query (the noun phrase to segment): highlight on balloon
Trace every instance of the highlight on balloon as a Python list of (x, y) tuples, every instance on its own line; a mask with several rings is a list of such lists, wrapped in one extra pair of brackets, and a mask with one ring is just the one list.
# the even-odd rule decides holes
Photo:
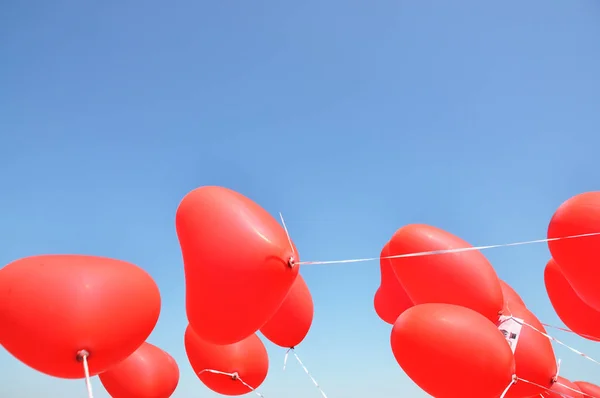
[[(560, 329), (584, 340), (600, 341), (600, 274), (594, 271), (600, 260), (600, 192), (587, 192), (564, 201), (551, 218), (545, 239), (474, 247), (456, 235), (429, 224), (402, 225), (381, 248), (379, 256), (369, 258), (314, 261), (303, 261), (283, 218), (277, 219), (252, 200), (231, 189), (205, 185), (186, 194), (175, 213), (175, 225), (185, 277), (185, 311), (188, 327), (180, 332), (187, 361), (176, 362), (173, 355), (150, 342), (161, 311), (161, 296), (157, 283), (141, 265), (106, 257), (75, 254), (36, 254), (16, 260), (0, 269), (0, 343), (16, 360), (49, 377), (82, 380), (82, 396), (93, 397), (92, 378), (96, 377), (112, 398), (169, 398), (176, 392), (182, 367), (193, 370), (200, 387), (225, 396), (239, 396), (252, 393), (264, 397), (260, 389), (268, 378), (272, 360), (264, 343), (279, 347), (285, 368), (289, 358), (295, 359), (320, 396), (328, 396), (296, 352), (311, 331), (320, 302), (315, 301), (300, 268), (349, 263), (379, 261), (380, 285), (373, 292), (373, 311), (389, 329), (390, 352), (399, 367), (422, 391), (436, 398), (600, 397), (600, 387), (585, 381), (572, 381), (563, 377), (564, 362), (556, 356), (554, 348), (561, 345), (578, 356), (600, 365), (597, 361), (551, 335), (549, 329)], [(506, 281), (500, 279), (484, 250), (541, 243), (547, 243), (551, 256), (547, 263), (537, 265), (552, 307), (566, 327), (551, 326), (538, 318), (520, 294)]]

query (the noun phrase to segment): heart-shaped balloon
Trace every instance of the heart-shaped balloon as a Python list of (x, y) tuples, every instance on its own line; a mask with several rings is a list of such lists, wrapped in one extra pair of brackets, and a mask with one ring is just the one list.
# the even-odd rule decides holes
[[(443, 303), (459, 305), (475, 310), (495, 323), (503, 307), (503, 295), (499, 279), (491, 264), (480, 251), (471, 250), (432, 254), (431, 252), (450, 250), (471, 249), (471, 245), (457, 236), (436, 227), (420, 224), (411, 224), (400, 228), (393, 236), (389, 244), (390, 256), (407, 255), (410, 256), (391, 259), (393, 269), (405, 290), (415, 305), (427, 303)], [(429, 252), (429, 255), (412, 256), (413, 253)]]
[(267, 376), (269, 363), (267, 351), (261, 340), (254, 334), (236, 343), (228, 345), (216, 345), (200, 338), (188, 324), (184, 339), (185, 349), (192, 368), (201, 381), (211, 390), (223, 395), (243, 395), (252, 391), (248, 386), (255, 390), (261, 385)]
[(14, 356), (27, 365), (43, 373), (62, 378), (84, 378), (81, 354), (89, 354), (88, 362), (91, 375), (100, 373), (122, 361), (135, 351), (147, 338), (154, 328), (159, 317), (161, 304), (160, 293), (156, 284), (149, 274), (135, 265), (115, 259), (82, 255), (44, 255), (20, 259), (0, 269), (0, 343)]
[(514, 357), (510, 347), (503, 335), (494, 324), (480, 314), (465, 307), (447, 304), (420, 304), (408, 309), (399, 316), (392, 329), (391, 344), (394, 357), (407, 375), (428, 394), (437, 398), (476, 397), (498, 397), (512, 382), (515, 369)]
[(309, 332), (314, 316), (314, 305), (310, 291), (305, 281), (301, 275), (298, 275), (288, 294), (280, 307), (275, 314), (260, 330), (263, 335), (271, 342), (281, 347), (287, 348), (291, 348), (295, 347), (301, 343)]
[(558, 316), (567, 327), (572, 331), (587, 339), (594, 341), (600, 341), (600, 313), (583, 301), (572, 287), (562, 272), (561, 267), (551, 258), (547, 264), (544, 273), (544, 281), (548, 296), (555, 311)]
[(523, 325), (520, 331), (514, 353), (517, 376), (530, 382), (518, 382), (511, 387), (504, 398), (512, 398), (533, 397), (538, 396), (552, 387), (552, 379), (557, 375), (557, 365), (551, 341), (547, 337), (543, 335), (546, 331), (544, 327), (535, 315), (520, 304), (513, 301), (509, 307), (513, 317), (521, 320), (527, 325)]
[[(557, 262), (566, 278), (582, 300), (596, 310), (600, 311), (600, 292), (598, 288), (600, 281), (600, 273), (596, 272), (600, 260), (600, 210), (600, 191), (582, 193), (571, 198), (561, 204), (552, 217), (548, 227), (547, 237), (549, 238), (548, 247), (553, 259)], [(567, 238), (571, 236), (580, 236), (576, 238)]]
[(186, 309), (189, 323), (202, 339), (217, 344), (229, 344), (237, 342), (253, 334), (272, 317), (283, 301), (297, 276), (299, 268), (299, 255), (284, 229), (269, 213), (247, 197), (228, 189), (214, 186), (208, 186), (195, 189), (184, 197), (176, 212), (176, 227), (184, 262), (186, 285)]
[(174, 393), (179, 381), (179, 369), (177, 364), (171, 356), (160, 348), (148, 343), (145, 343), (126, 359), (98, 376), (101, 382), (112, 398), (169, 398)]

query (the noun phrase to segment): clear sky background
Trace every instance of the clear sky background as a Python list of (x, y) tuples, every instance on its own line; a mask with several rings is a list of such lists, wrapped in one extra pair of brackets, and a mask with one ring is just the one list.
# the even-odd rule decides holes
[[(3, 0), (0, 9), (0, 264), (40, 253), (80, 253), (109, 256), (134, 262), (149, 271), (159, 284), (163, 299), (162, 316), (149, 341), (172, 353), (181, 367), (181, 381), (175, 397), (216, 397), (194, 375), (183, 351), (185, 320), (183, 268), (174, 226), (175, 209), (184, 194), (206, 183), (226, 186), (251, 197), (274, 215), (281, 211), (304, 260), (329, 260), (376, 256), (397, 227), (417, 221), (444, 228), (476, 245), (544, 238), (549, 218), (560, 203), (576, 193), (599, 189), (600, 103), (600, 4), (597, 0), (513, 1), (424, 0), (236, 1), (145, 1)], [(392, 356), (389, 341), (391, 327), (378, 319), (371, 304), (380, 279), (378, 263), (305, 267), (301, 270), (316, 301), (313, 329), (297, 352), (331, 398), (425, 396), (403, 373)], [(559, 325), (545, 292), (542, 272), (549, 255), (545, 244), (485, 251), (501, 278), (512, 284), (542, 321)], [(0, 350), (0, 396), (10, 398), (43, 396), (86, 397), (83, 381), (66, 381), (39, 375)], [(299, 366), (291, 363), (285, 373), (281, 370), (284, 351), (269, 344), (271, 371), (261, 390), (265, 397), (320, 397)], [(564, 377), (600, 382), (600, 367), (558, 347)], [(577, 337), (554, 331), (550, 332), (592, 356), (600, 357), (600, 348)], [(97, 380), (93, 381), (97, 398), (108, 397)]]

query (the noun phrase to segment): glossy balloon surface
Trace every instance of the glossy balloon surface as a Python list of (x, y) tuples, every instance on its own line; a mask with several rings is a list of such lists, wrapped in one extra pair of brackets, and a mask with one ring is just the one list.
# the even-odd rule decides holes
[(9, 264), (0, 270), (0, 341), (6, 350), (26, 365), (48, 375), (64, 378), (84, 378), (82, 363), (77, 358), (77, 353), (85, 349), (89, 354), (89, 368), (92, 375), (100, 373), (122, 361), (134, 352), (148, 337), (156, 325), (161, 309), (160, 293), (156, 284), (149, 274), (135, 265), (119, 260), (93, 256), (67, 254), (34, 256), (21, 259)]

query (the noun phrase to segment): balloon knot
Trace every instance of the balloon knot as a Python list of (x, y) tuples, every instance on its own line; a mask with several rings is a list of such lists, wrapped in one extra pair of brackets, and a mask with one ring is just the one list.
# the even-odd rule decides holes
[(236, 372), (235, 372), (231, 375), (231, 379), (234, 381), (237, 381), (239, 378), (239, 374)]
[(290, 258), (288, 260), (288, 265), (291, 269), (292, 268), (295, 266), (295, 260), (294, 256), (290, 256)]
[(88, 358), (90, 354), (89, 353), (87, 350), (80, 350), (79, 352), (78, 350), (76, 357), (77, 361), (81, 362), (85, 359), (83, 358)]
[(291, 351), (295, 350), (295, 346), (290, 346), (292, 347), (289, 347), (290, 352)]

